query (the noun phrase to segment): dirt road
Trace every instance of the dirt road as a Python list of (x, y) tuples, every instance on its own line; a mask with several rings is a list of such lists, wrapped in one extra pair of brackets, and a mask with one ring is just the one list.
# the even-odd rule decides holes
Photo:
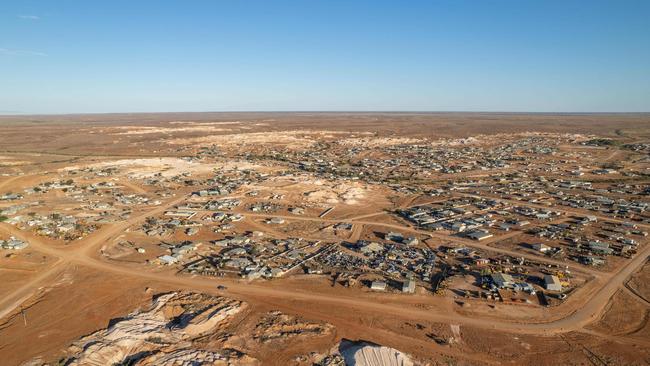
[[(567, 316), (549, 321), (521, 322), (465, 316), (457, 313), (437, 312), (390, 302), (381, 303), (371, 299), (355, 296), (331, 296), (314, 292), (300, 291), (232, 280), (185, 276), (167, 272), (156, 272), (139, 267), (132, 267), (103, 260), (98, 254), (98, 248), (130, 227), (136, 225), (149, 216), (158, 214), (184, 200), (185, 195), (180, 195), (173, 200), (123, 222), (109, 225), (101, 229), (74, 245), (63, 248), (57, 248), (44, 243), (36, 237), (22, 232), (11, 225), (0, 224), (2, 230), (30, 242), (34, 249), (58, 258), (56, 262), (43, 272), (0, 300), (0, 319), (11, 313), (42, 287), (49, 283), (69, 264), (81, 265), (100, 271), (136, 277), (173, 285), (186, 289), (214, 292), (217, 284), (227, 285), (229, 295), (243, 299), (252, 298), (281, 303), (290, 298), (292, 303), (319, 304), (318, 309), (325, 314), (328, 307), (321, 305), (329, 304), (343, 306), (361, 311), (366, 310), (388, 315), (387, 316), (443, 322), (521, 333), (554, 334), (582, 329), (587, 324), (597, 319), (614, 293), (621, 287), (629, 276), (646, 261), (650, 252), (650, 246), (646, 246), (625, 266), (613, 274), (600, 274), (603, 285), (582, 302)], [(474, 243), (475, 246), (494, 251), (493, 247), (486, 247), (482, 244)], [(372, 222), (352, 221), (357, 224), (378, 225)], [(319, 219), (321, 221), (343, 221)], [(393, 225), (404, 231), (404, 227)], [(521, 253), (511, 253), (521, 257)], [(270, 215), (258, 215), (266, 218)], [(312, 218), (301, 218), (308, 221)], [(286, 217), (292, 219), (297, 217)]]

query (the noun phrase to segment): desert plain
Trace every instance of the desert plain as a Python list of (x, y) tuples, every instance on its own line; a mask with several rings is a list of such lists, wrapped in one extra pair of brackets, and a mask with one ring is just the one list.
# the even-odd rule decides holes
[(169, 113), (0, 116), (0, 365), (647, 365), (650, 361), (650, 244), (650, 114), (398, 113)]

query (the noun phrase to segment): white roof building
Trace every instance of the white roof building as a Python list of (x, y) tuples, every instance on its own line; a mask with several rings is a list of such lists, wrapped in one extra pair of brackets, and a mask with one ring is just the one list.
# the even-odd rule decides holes
[(178, 262), (178, 259), (175, 257), (168, 255), (164, 255), (159, 257), (158, 258), (158, 259), (161, 263), (166, 265), (170, 265), (174, 264)]
[(545, 275), (544, 278), (544, 285), (547, 290), (554, 291), (562, 291), (562, 286), (560, 281), (558, 277), (553, 275)]
[(385, 281), (373, 281), (371, 284), (370, 288), (375, 291), (385, 291), (387, 286)]
[(467, 237), (471, 238), (471, 239), (479, 241), (487, 239), (493, 236), (494, 235), (485, 230), (475, 230), (467, 234)]
[(416, 283), (414, 279), (410, 278), (403, 282), (402, 287), (402, 292), (405, 293), (414, 293), (415, 291)]
[(505, 288), (512, 287), (514, 284), (514, 280), (512, 276), (508, 274), (499, 272), (491, 274), (491, 278), (492, 280), (495, 285), (500, 288)]

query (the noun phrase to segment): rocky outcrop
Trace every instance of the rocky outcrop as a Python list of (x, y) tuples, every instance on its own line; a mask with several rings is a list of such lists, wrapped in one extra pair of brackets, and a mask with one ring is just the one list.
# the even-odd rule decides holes
[(220, 325), (227, 321), (244, 308), (244, 303), (235, 300), (202, 294), (181, 292), (164, 294), (155, 298), (151, 307), (145, 311), (138, 311), (113, 322), (109, 327), (84, 337), (71, 346), (69, 351), (72, 355), (66, 364), (71, 366), (84, 365), (102, 366), (128, 362), (135, 365), (187, 365), (254, 364), (254, 359), (232, 350), (203, 350), (191, 348), (193, 339), (213, 331)]

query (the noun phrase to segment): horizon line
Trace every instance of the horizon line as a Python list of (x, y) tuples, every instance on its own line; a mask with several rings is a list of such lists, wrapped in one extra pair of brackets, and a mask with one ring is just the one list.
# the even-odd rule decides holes
[(135, 111), (113, 112), (70, 112), (48, 113), (36, 113), (12, 111), (0, 111), (0, 117), (6, 117), (21, 116), (25, 117), (40, 116), (64, 116), (87, 115), (135, 114), (180, 114), (185, 113), (190, 114), (213, 113), (235, 113), (239, 114), (250, 113), (286, 113), (290, 114), (305, 113), (332, 114), (435, 114), (453, 114), (457, 113), (472, 114), (536, 114), (559, 115), (603, 115), (650, 114), (650, 110), (646, 111), (571, 111), (518, 111), (496, 110), (480, 110), (476, 111), (468, 110), (220, 110), (208, 110), (204, 111)]

